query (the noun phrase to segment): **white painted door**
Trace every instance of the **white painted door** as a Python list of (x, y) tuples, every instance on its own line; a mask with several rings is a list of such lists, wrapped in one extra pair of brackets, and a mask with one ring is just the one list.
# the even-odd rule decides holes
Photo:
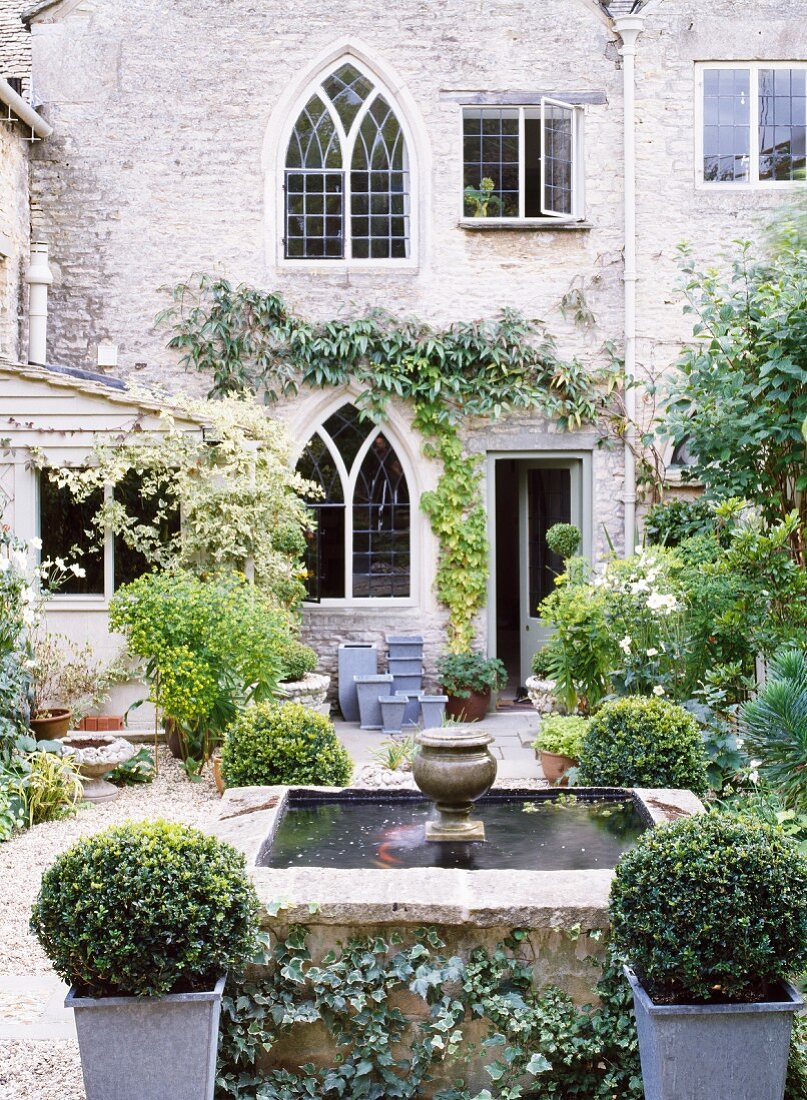
[(519, 552), (521, 620), (520, 681), (522, 685), (531, 674), (532, 657), (548, 640), (550, 632), (538, 615), (538, 604), (554, 590), (554, 579), (562, 570), (562, 560), (546, 547), (546, 531), (556, 523), (574, 523), (581, 531), (583, 517), (582, 464), (576, 460), (546, 460), (519, 462)]

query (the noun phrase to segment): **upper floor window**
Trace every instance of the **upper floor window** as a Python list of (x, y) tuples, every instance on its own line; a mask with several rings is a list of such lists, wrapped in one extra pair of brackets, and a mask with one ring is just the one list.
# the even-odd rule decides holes
[(582, 150), (581, 107), (543, 97), (537, 106), (467, 107), (463, 109), (463, 151), (464, 171), (463, 216), (468, 219), (531, 220), (546, 219), (573, 220), (583, 217)]
[(789, 185), (807, 182), (807, 64), (757, 62), (746, 63), (705, 63), (698, 71), (699, 99), (701, 109), (699, 177), (706, 184), (756, 185), (763, 186)]
[(298, 116), (287, 147), (284, 178), (285, 198), (284, 254), (287, 259), (346, 260), (407, 259), (410, 255), (410, 173), (406, 137), (393, 107), (374, 79), (350, 62), (345, 62), (318, 84)]
[(333, 413), (310, 439), (297, 467), (301, 475), (319, 486), (322, 493), (308, 504), (317, 522), (310, 535), (307, 558), (308, 594), (311, 600), (409, 597), (411, 584), (410, 503), (408, 483), (398, 455), (386, 435), (372, 422), (362, 418), (356, 407), (348, 403)]

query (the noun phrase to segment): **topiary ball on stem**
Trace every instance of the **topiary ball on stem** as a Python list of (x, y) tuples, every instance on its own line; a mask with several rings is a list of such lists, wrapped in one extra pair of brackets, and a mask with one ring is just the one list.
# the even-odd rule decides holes
[(650, 830), (619, 861), (611, 889), (610, 914), (614, 944), (628, 959), (648, 993), (658, 1003), (767, 1000), (777, 995), (772, 985), (807, 967), (807, 859), (781, 829), (716, 811)]
[(592, 786), (638, 787), (688, 789), (700, 795), (708, 790), (707, 759), (700, 730), (693, 716), (679, 706), (664, 700), (639, 696), (631, 696), (604, 704), (593, 719), (584, 740), (580, 760), (580, 783)]
[(338, 739), (332, 721), (301, 704), (269, 702), (245, 709), (231, 728), (222, 751), (222, 774), (227, 787), (277, 785), (295, 785), (346, 786), (352, 774), (353, 765), (349, 755)]
[(161, 820), (120, 825), (79, 841), (60, 856), (43, 876), (40, 892), (34, 905), (30, 925), (60, 977), (76, 986), (82, 996), (126, 995), (159, 997), (171, 993), (210, 988), (227, 969), (240, 966), (254, 954), (257, 946), (259, 901), (246, 871), (244, 856), (228, 845), (187, 826)]

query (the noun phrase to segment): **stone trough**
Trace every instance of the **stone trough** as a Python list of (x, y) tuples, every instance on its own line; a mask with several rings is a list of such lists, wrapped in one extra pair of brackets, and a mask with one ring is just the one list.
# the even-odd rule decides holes
[[(590, 957), (603, 954), (602, 939), (589, 935), (608, 926), (608, 899), (613, 870), (607, 866), (576, 870), (469, 870), (458, 867), (419, 866), (406, 869), (346, 868), (331, 866), (262, 866), (286, 811), (300, 800), (318, 798), (344, 803), (379, 792), (320, 788), (252, 787), (226, 791), (215, 833), (244, 852), (260, 899), (265, 908), (264, 927), (282, 937), (290, 925), (303, 924), (310, 928), (309, 944), (315, 961), (354, 935), (388, 935), (394, 928), (404, 933), (425, 925), (435, 927), (445, 942), (447, 952), (467, 958), (477, 946), (491, 950), (515, 928), (529, 930), (521, 946), (534, 967), (537, 985), (556, 984), (580, 1004), (591, 1001), (597, 974)], [(626, 789), (601, 791), (602, 796), (633, 803), (648, 828), (702, 811), (702, 804), (690, 791)], [(321, 1065), (333, 1064), (334, 1051), (321, 1027), (306, 1025), (272, 1049), (267, 1066), (294, 1069), (308, 1061)], [(494, 792), (537, 800), (557, 798), (557, 792), (506, 792), (499, 786)], [(480, 1088), (489, 1083), (479, 1064), (469, 1072)], [(405, 1002), (406, 1014), (416, 1021), (419, 1006)], [(445, 1077), (433, 1082), (435, 1091), (451, 1077), (450, 1066)], [(579, 792), (582, 798), (595, 799), (598, 792)]]

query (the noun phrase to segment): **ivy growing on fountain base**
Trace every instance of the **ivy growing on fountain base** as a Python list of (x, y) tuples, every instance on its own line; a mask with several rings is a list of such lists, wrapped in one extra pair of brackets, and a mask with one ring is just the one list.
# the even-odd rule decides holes
[(361, 318), (312, 323), (292, 313), (281, 296), (205, 275), (173, 288), (173, 305), (157, 318), (172, 331), (169, 346), (181, 352), (181, 364), (213, 379), (211, 397), (237, 393), (261, 393), (267, 403), (305, 388), (340, 387), (352, 383), (362, 390), (356, 405), (369, 415), (383, 420), (390, 399), (400, 399), (413, 406), (415, 427), (424, 435), (424, 454), (441, 462), (443, 471), (435, 490), (425, 494), (421, 502), (440, 544), (436, 595), (449, 614), (449, 649), (459, 653), (471, 648), (474, 618), (487, 602), (488, 545), (478, 459), (465, 453), (459, 427), (476, 418), (495, 419), (517, 411), (538, 413), (565, 429), (596, 421), (614, 381), (614, 370), (597, 371), (575, 360), (561, 361), (553, 341), (540, 323), (507, 309), (491, 320), (453, 324), (440, 330), (412, 320), (399, 320), (378, 309)]

